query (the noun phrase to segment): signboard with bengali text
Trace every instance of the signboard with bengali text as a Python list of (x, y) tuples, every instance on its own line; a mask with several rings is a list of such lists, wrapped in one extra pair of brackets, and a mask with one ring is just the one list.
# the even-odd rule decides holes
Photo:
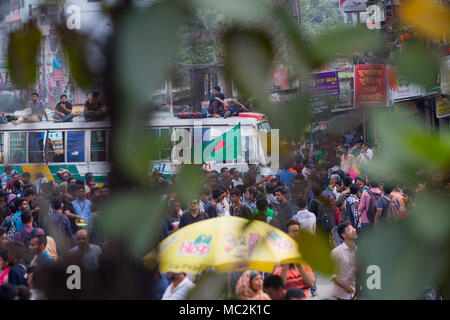
[(355, 106), (360, 107), (373, 107), (386, 106), (386, 65), (355, 65)]

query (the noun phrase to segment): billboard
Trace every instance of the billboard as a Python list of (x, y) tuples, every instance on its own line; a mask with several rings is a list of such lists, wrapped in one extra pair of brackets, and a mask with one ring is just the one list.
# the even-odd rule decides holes
[(386, 106), (386, 65), (355, 65), (355, 105), (359, 107), (369, 107)]
[(337, 70), (331, 72), (317, 73), (312, 75), (311, 79), (308, 82), (308, 90), (309, 94), (313, 97), (328, 96), (340, 95), (339, 79)]

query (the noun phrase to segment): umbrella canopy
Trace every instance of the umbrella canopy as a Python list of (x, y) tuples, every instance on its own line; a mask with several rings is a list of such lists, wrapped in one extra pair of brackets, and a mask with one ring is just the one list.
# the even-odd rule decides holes
[[(251, 269), (266, 272), (272, 272), (275, 266), (282, 263), (301, 263), (301, 256), (296, 242), (284, 232), (262, 221), (254, 221), (244, 229), (250, 220), (232, 216), (226, 216), (196, 222), (180, 229), (162, 241), (159, 246), (159, 266), (160, 272), (182, 272), (194, 274), (201, 272), (206, 269), (213, 267), (219, 272), (227, 272)], [(149, 262), (154, 256), (154, 252), (150, 252), (143, 260), (147, 266)]]

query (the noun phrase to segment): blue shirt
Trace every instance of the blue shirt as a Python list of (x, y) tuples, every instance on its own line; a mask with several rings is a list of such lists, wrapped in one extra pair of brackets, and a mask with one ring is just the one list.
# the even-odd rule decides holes
[(54, 263), (54, 261), (51, 257), (47, 252), (48, 251), (44, 251), (36, 260), (37, 265), (38, 264), (41, 264)]
[(74, 207), (75, 213), (76, 214), (81, 218), (85, 220), (86, 222), (90, 220), (89, 219), (91, 214), (91, 201), (87, 199), (81, 202), (77, 199), (77, 200), (72, 201), (72, 206)]
[[(99, 258), (102, 252), (101, 248), (97, 245), (89, 244), (89, 248), (88, 250), (84, 252), (82, 259), (83, 263), (83, 265), (87, 270), (94, 271), (98, 268), (98, 264)], [(69, 250), (69, 254), (74, 254), (80, 252), (79, 246), (77, 246)]]
[(279, 171), (278, 175), (280, 179), (291, 192), (292, 189), (292, 185), (295, 177), (295, 173), (287, 169), (286, 169)]
[(23, 229), (23, 224), (21, 218), (22, 211), (18, 211), (17, 210), (13, 217), (11, 223), (15, 223), (16, 230), (17, 232), (21, 232)]
[[(214, 103), (215, 98), (216, 98), (215, 94), (211, 94), (210, 99), (209, 105), (210, 107), (213, 101)], [(223, 100), (225, 100), (225, 97), (223, 93), (220, 93), (218, 97)]]
[(72, 237), (72, 231), (70, 222), (67, 216), (66, 216), (61, 213), (58, 213), (54, 212), (50, 214), (50, 216), (53, 222), (58, 223), (60, 223), (60, 225), (64, 231), (65, 233), (69, 238)]

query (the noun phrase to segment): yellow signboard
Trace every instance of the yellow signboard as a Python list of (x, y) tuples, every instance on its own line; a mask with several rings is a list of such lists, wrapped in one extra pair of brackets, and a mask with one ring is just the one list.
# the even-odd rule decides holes
[(436, 102), (436, 117), (438, 118), (442, 118), (446, 117), (450, 115), (450, 106), (447, 99), (437, 99)]

